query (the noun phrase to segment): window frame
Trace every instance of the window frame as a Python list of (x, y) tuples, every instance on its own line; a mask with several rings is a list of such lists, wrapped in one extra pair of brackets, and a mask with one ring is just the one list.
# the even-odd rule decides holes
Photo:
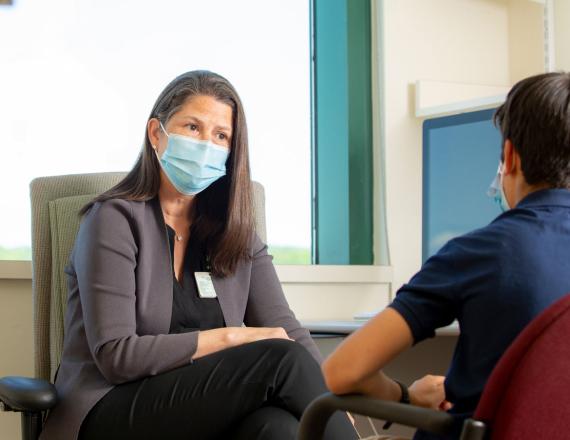
[(311, 37), (312, 149), (312, 264), (369, 265), (374, 264), (373, 239), (373, 161), (372, 92), (372, 53), (371, 0), (311, 0)]

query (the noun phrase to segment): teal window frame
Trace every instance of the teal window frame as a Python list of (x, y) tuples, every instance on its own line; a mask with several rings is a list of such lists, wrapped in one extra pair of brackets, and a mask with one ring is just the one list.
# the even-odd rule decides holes
[(311, 37), (312, 149), (312, 256), (314, 264), (369, 265), (374, 263), (373, 246), (373, 157), (372, 116), (371, 27), (371, 0), (311, 0)]

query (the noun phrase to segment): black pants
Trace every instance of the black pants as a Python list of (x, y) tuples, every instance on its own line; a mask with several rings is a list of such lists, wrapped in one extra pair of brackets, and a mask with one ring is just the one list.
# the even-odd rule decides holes
[[(310, 401), (327, 390), (317, 363), (303, 346), (292, 341), (273, 339), (251, 343), (221, 351), (196, 360), (191, 364), (165, 373), (115, 387), (94, 406), (82, 424), (79, 440), (114, 439), (200, 440), (205, 439), (268, 440), (295, 439), (300, 417)], [(328, 440), (345, 440), (356, 439), (357, 435), (345, 414), (337, 412), (330, 420), (324, 438)]]

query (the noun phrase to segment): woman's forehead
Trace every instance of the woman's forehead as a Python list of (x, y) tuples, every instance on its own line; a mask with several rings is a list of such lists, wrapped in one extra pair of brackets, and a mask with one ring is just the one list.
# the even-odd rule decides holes
[(213, 97), (205, 95), (197, 95), (188, 98), (174, 116), (178, 119), (197, 119), (203, 122), (215, 123), (218, 125), (224, 125), (229, 129), (232, 125), (232, 121), (233, 111), (231, 106)]

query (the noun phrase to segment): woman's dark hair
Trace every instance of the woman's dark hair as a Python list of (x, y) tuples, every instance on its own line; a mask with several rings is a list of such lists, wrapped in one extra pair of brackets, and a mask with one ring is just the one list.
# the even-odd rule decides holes
[(503, 143), (508, 138), (520, 156), (522, 169), (526, 182), (531, 185), (544, 184), (556, 188), (570, 188), (570, 73), (549, 73), (533, 76), (520, 81), (510, 90), (505, 103), (495, 112), (494, 123), (502, 131)]
[[(192, 233), (207, 252), (210, 262), (212, 272), (220, 277), (233, 274), (239, 261), (249, 257), (249, 249), (254, 227), (246, 120), (241, 101), (232, 85), (220, 75), (207, 71), (191, 71), (178, 76), (165, 88), (156, 101), (148, 119), (156, 118), (164, 124), (174, 115), (189, 98), (200, 95), (212, 97), (232, 107), (233, 125), (230, 154), (226, 163), (226, 175), (195, 196), (192, 212)], [(145, 126), (144, 146), (133, 168), (124, 179), (115, 186), (97, 197), (80, 211), (82, 216), (96, 203), (115, 198), (136, 201), (147, 201), (157, 196), (160, 184), (160, 165), (150, 142)]]

